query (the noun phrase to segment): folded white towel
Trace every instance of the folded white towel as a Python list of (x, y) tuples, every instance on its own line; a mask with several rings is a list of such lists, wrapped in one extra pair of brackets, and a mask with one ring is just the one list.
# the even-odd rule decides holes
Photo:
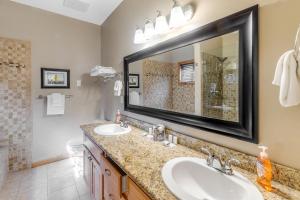
[(47, 96), (47, 115), (63, 115), (65, 110), (65, 95), (57, 93), (53, 93), (53, 94)]
[(114, 96), (121, 96), (123, 85), (122, 81), (121, 80), (117, 80), (116, 82), (115, 80), (114, 91)]
[(279, 101), (282, 106), (287, 107), (295, 106), (300, 104), (300, 76), (298, 75), (297, 68), (297, 62), (294, 56), (294, 50), (290, 50), (280, 57), (277, 66), (275, 73), (275, 76), (273, 82), (274, 85), (278, 85), (280, 88), (279, 97)]
[(96, 68), (95, 66), (92, 70), (91, 68), (90, 75), (93, 76), (97, 76), (110, 77), (114, 77), (116, 73), (116, 70), (111, 67), (96, 66)]

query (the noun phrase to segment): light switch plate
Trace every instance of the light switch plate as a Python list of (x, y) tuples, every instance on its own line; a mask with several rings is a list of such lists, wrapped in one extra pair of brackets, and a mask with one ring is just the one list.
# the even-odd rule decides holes
[(77, 80), (77, 87), (81, 87), (81, 80)]

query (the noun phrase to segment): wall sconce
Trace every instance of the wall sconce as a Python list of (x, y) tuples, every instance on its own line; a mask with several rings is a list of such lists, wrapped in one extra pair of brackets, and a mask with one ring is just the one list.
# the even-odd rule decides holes
[(148, 40), (152, 38), (154, 36), (155, 32), (154, 25), (152, 21), (151, 20), (147, 20), (145, 24), (145, 28), (144, 35), (145, 39)]
[(158, 12), (158, 16), (156, 18), (155, 29), (155, 33), (158, 34), (163, 34), (169, 31), (169, 26), (167, 21), (166, 16), (161, 15), (161, 12), (160, 11), (156, 11)]
[(141, 28), (137, 27), (136, 31), (135, 32), (134, 43), (137, 44), (141, 44), (145, 42), (145, 39), (143, 31)]

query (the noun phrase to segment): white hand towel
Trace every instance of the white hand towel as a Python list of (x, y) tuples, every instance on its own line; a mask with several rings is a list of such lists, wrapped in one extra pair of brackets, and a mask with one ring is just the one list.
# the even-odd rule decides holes
[(63, 95), (58, 93), (54, 93), (52, 94), (47, 96), (47, 115), (63, 115), (65, 110), (65, 95)]
[(275, 72), (274, 79), (272, 83), (274, 85), (280, 86), (281, 79), (283, 70), (283, 64), (285, 56), (291, 51), (288, 51), (286, 52), (282, 55), (281, 56), (278, 61), (277, 64)]
[[(280, 87), (280, 91), (279, 98), (280, 104), (284, 107), (288, 107), (295, 106), (300, 104), (300, 81), (299, 76), (297, 73), (297, 63), (294, 56), (294, 51), (292, 50), (286, 53), (282, 56), (284, 57), (279, 59), (278, 68), (279, 66), (278, 70), (276, 69), (275, 75), (274, 79), (273, 84), (281, 86)], [(282, 70), (279, 68), (282, 67)], [(281, 78), (280, 75), (280, 71), (281, 73)], [(280, 76), (280, 80), (279, 82), (279, 78)]]
[(135, 91), (131, 91), (133, 92), (130, 92), (129, 97), (129, 103), (133, 105), (140, 105), (140, 101), (139, 103), (140, 100), (139, 93)]
[(117, 96), (121, 96), (123, 85), (122, 81), (118, 80), (115, 82), (114, 89), (114, 95)]

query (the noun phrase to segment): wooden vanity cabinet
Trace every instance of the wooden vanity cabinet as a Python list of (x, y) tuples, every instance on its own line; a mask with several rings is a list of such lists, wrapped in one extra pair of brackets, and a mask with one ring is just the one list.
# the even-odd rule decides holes
[(92, 142), (89, 138), (85, 136), (84, 139), (84, 154), (83, 158), (84, 162), (84, 178), (88, 184), (90, 189), (90, 195), (92, 200), (151, 200), (130, 178), (126, 178), (127, 182), (127, 191), (123, 193), (122, 190), (122, 183), (124, 172), (117, 166), (114, 163), (109, 157), (105, 157), (103, 151)]

